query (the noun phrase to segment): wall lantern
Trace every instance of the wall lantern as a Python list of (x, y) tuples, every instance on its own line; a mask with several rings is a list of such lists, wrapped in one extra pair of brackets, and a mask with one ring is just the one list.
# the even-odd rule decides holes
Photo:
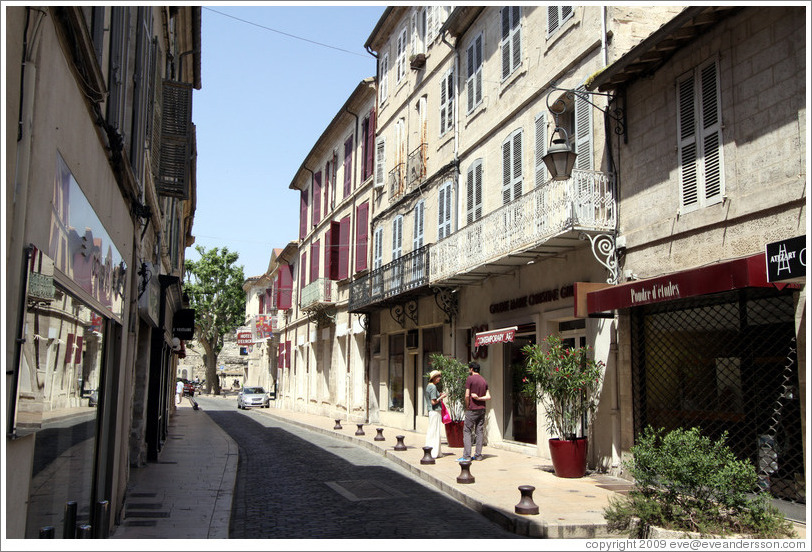
[[(604, 108), (595, 104), (589, 99), (589, 95), (598, 95), (610, 98), (610, 102), (615, 99), (610, 95), (597, 92), (593, 92), (582, 89), (575, 90), (552, 87), (547, 97), (547, 104), (549, 111), (553, 113), (556, 125), (546, 154), (542, 158), (553, 180), (567, 180), (571, 177), (577, 155), (569, 146), (569, 137), (565, 129), (559, 125), (559, 116), (566, 112), (567, 106), (563, 98), (573, 100), (576, 96), (601, 111), (614, 120), (616, 124), (615, 133), (625, 135), (625, 126), (623, 118), (623, 111), (617, 107), (612, 108), (608, 106)], [(551, 104), (550, 99), (556, 91), (563, 92)], [(555, 139), (556, 132), (560, 138)]]

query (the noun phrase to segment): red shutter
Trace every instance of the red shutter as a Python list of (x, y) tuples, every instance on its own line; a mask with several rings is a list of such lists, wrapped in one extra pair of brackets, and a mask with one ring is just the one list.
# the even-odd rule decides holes
[(311, 260), (310, 271), (310, 282), (313, 282), (319, 278), (320, 240), (315, 240), (311, 245), (311, 254), (310, 256)]
[(278, 344), (277, 357), (277, 368), (284, 368), (285, 362), (285, 345), (282, 341)]
[[(328, 233), (328, 237), (325, 245), (326, 249), (325, 260), (326, 262), (325, 267), (326, 277), (332, 280), (336, 280), (339, 279), (338, 268), (339, 259), (338, 250), (338, 246), (340, 234), (340, 224), (333, 220), (330, 225), (330, 229)], [(326, 252), (329, 251), (329, 256)]]
[(374, 109), (370, 111), (368, 127), (368, 133), (366, 137), (365, 164), (364, 177), (366, 178), (373, 174), (374, 168), (374, 163), (375, 147), (374, 143), (375, 137), (375, 111)]
[(289, 265), (281, 265), (278, 270), (277, 274), (276, 293), (276, 304), (278, 309), (286, 310), (291, 308), (292, 284), (292, 267)]
[(291, 367), (291, 342), (286, 340), (285, 345), (285, 365), (286, 369)]
[(330, 161), (328, 161), (325, 168), (324, 179), (325, 184), (324, 187), (324, 207), (323, 211), (325, 216), (326, 217), (330, 211), (331, 204), (330, 203), (330, 197), (332, 184), (332, 166)]
[(307, 264), (306, 262), (307, 258), (307, 253), (303, 252), (301, 255), (301, 262), (299, 274), (300, 274), (299, 295), (299, 299), (301, 302), (302, 292), (306, 284), (306, 280)]
[(320, 172), (315, 173), (313, 179), (313, 226), (319, 223), (321, 215), (321, 170)]
[(259, 296), (259, 314), (264, 314), (265, 312), (265, 296), (264, 294)]
[(349, 196), (351, 192), (352, 180), (352, 161), (353, 141), (351, 136), (345, 143), (344, 177), (344, 196), (345, 198)]
[(64, 364), (70, 363), (73, 353), (74, 333), (68, 333), (67, 338), (66, 349), (64, 357)]
[(337, 240), (338, 244), (338, 279), (346, 279), (349, 275), (349, 255), (350, 233), (350, 216), (347, 216), (340, 220), (340, 226), (339, 239)]
[(82, 360), (82, 354), (83, 336), (76, 336), (75, 345), (75, 353), (74, 364), (80, 364)]
[(301, 192), (300, 209), (300, 231), (299, 238), (302, 239), (306, 236), (307, 232), (308, 208), (308, 190), (304, 190)]
[(356, 241), (355, 264), (355, 271), (357, 272), (368, 268), (367, 258), (368, 254), (368, 239), (369, 235), (368, 228), (369, 203), (366, 202), (357, 207), (356, 218)]

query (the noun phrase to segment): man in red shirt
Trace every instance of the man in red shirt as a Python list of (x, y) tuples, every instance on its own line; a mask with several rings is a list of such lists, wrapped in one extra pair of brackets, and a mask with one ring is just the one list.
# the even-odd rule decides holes
[[(463, 433), (464, 455), (457, 461), (472, 460), (482, 460), (483, 439), (485, 416), (485, 402), (491, 399), (487, 382), (480, 374), (480, 365), (475, 362), (469, 362), (469, 374), (465, 384), (465, 401), (466, 409)], [(471, 458), (471, 440), (474, 429), (476, 436), (476, 454)]]

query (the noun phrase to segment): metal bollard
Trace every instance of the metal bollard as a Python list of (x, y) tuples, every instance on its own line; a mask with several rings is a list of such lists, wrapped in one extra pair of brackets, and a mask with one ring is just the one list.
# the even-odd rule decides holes
[(470, 467), (472, 462), (470, 461), (463, 461), (459, 462), (461, 469), (461, 474), (456, 479), (457, 483), (466, 484), (470, 484), (475, 482), (475, 478), (471, 475), (470, 471)]
[(92, 539), (92, 526), (87, 524), (79, 524), (76, 529), (76, 538), (81, 539)]
[(39, 539), (55, 539), (55, 528), (52, 526), (44, 526), (39, 529)]
[(63, 525), (63, 539), (72, 539), (76, 538), (77, 501), (68, 501), (65, 505), (65, 513)]
[(358, 428), (356, 432), (355, 433), (356, 436), (365, 435), (365, 433), (363, 429), (363, 423), (360, 423), (356, 424)]
[(383, 435), (384, 428), (377, 428), (377, 434), (374, 438), (373, 440), (376, 441), (384, 441), (385, 439)]
[(518, 487), (521, 494), (521, 498), (519, 503), (515, 505), (515, 513), (519, 514), (534, 515), (539, 514), (539, 508), (533, 501), (532, 497), (535, 487), (530, 485), (523, 485)]
[(407, 448), (403, 442), (405, 437), (404, 435), (398, 435), (397, 437), (396, 435), (397, 442), (394, 448), (394, 450), (399, 451), (403, 451), (407, 450)]
[(339, 430), (344, 428), (341, 426), (340, 419), (336, 419), (335, 421), (336, 423), (333, 429), (335, 430)]
[(424, 454), (423, 458), (420, 460), (420, 464), (436, 464), (435, 459), (431, 456), (431, 452), (433, 447), (429, 446), (425, 446), (421, 448), (423, 448)]
[(105, 539), (109, 537), (109, 501), (105, 500), (99, 500), (96, 504), (94, 514), (92, 527), (93, 537), (95, 539)]

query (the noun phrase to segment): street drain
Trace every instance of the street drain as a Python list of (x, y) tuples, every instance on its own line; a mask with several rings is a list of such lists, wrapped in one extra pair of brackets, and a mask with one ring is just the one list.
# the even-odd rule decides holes
[(346, 480), (344, 481), (325, 482), (327, 486), (351, 501), (383, 500), (395, 497), (402, 497), (406, 495), (381, 483), (376, 481), (364, 480)]

